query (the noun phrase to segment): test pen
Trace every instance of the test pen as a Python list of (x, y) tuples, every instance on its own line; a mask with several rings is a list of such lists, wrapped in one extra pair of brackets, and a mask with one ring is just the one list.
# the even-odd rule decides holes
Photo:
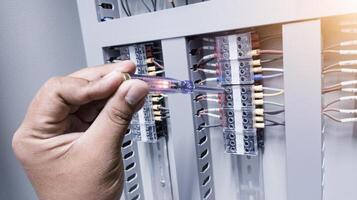
[(194, 82), (189, 80), (185, 80), (183, 81), (171, 78), (164, 77), (160, 77), (144, 75), (136, 75), (138, 74), (131, 75), (127, 73), (123, 73), (125, 81), (126, 80), (133, 79), (137, 79), (141, 80), (145, 82), (149, 85), (150, 89), (150, 92), (167, 93), (184, 93), (182, 94), (197, 92), (204, 92), (219, 93), (224, 91), (224, 88), (218, 87), (199, 86), (194, 84)]

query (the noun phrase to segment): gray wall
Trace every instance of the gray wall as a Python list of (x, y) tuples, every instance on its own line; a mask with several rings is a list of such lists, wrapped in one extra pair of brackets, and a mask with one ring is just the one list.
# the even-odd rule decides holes
[(60, 75), (64, 75), (85, 65), (85, 59), (76, 4), (74, 0), (2, 0), (0, 8), (0, 200), (27, 200), (36, 199), (34, 192), (19, 164), (15, 159), (11, 149), (11, 141), (12, 135), (21, 121), (24, 115), (27, 106), (36, 91), (46, 79), (52, 76)]

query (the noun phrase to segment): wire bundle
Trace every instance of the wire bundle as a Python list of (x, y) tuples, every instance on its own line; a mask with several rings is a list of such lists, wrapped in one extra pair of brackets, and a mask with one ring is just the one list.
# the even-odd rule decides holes
[[(248, 53), (252, 55), (252, 59), (250, 62), (254, 75), (254, 82), (257, 84), (254, 86), (253, 97), (253, 102), (256, 106), (260, 107), (264, 105), (264, 98), (279, 96), (285, 93), (283, 89), (268, 87), (263, 87), (263, 81), (267, 79), (272, 79), (278, 77), (282, 77), (284, 72), (283, 67), (280, 68), (265, 66), (277, 61), (282, 61), (283, 56), (282, 55), (283, 51), (279, 50), (267, 50), (255, 49)], [(201, 85), (207, 84), (210, 82), (219, 84), (221, 70), (218, 61), (218, 55), (216, 51), (216, 42), (214, 38), (203, 37), (201, 40), (201, 46), (191, 49), (190, 52), (191, 56), (199, 56), (200, 58), (193, 66), (191, 70), (200, 74), (202, 78), (195, 81), (196, 84)], [(223, 102), (226, 97), (224, 95), (208, 94), (201, 94), (196, 96), (194, 100), (197, 102), (212, 102), (222, 106)], [(219, 110), (220, 107), (212, 109), (203, 109), (198, 112), (197, 116), (206, 116), (222, 119), (222, 110)], [(285, 111), (282, 107), (282, 110), (262, 112), (262, 115), (266, 114), (269, 115), (277, 115)], [(271, 126), (283, 125), (285, 122), (275, 122), (271, 120), (267, 123)], [(280, 35), (264, 38), (263, 41), (265, 42), (272, 39), (281, 38), (281, 33)], [(283, 104), (267, 101), (267, 104), (283, 107), (285, 106)], [(261, 55), (274, 56), (274, 57), (262, 60), (258, 57)], [(258, 116), (259, 124), (262, 118), (264, 123), (264, 116)], [(230, 85), (226, 84), (225, 86), (234, 86), (234, 84)], [(239, 66), (231, 66), (235, 68)]]
[[(140, 0), (140, 2), (148, 12), (155, 12), (159, 9), (157, 0), (149, 0), (149, 3), (148, 0)], [(128, 0), (120, 0), (120, 6), (127, 17), (128, 16), (132, 16), (133, 14), (133, 13), (132, 9)], [(167, 1), (172, 8), (174, 8), (177, 6), (175, 0), (167, 0)], [(188, 1), (190, 0), (185, 0), (184, 5), (187, 5), (192, 4)], [(203, 3), (204, 0), (202, 0)], [(163, 9), (165, 8), (160, 8)], [(132, 2), (131, 0), (130, 2)]]
[[(350, 101), (355, 102), (357, 101), (357, 97), (355, 94), (357, 91), (357, 80), (345, 80), (338, 83), (328, 86), (324, 87), (321, 94), (326, 95), (330, 93), (337, 93), (341, 96), (325, 105), (323, 108), (322, 114), (332, 120), (340, 123), (357, 122), (357, 116), (356, 118), (357, 110), (353, 108), (351, 109), (345, 108), (333, 107), (337, 104)], [(356, 61), (357, 54), (357, 50), (351, 49), (357, 47), (357, 40), (347, 40), (327, 47), (323, 50), (324, 56), (337, 55), (339, 60), (340, 61), (327, 66), (324, 66), (322, 72), (324, 76), (330, 76), (336, 74), (357, 74), (357, 59)], [(348, 117), (339, 118), (334, 115), (337, 114)], [(340, 32), (344, 32), (342, 28)]]

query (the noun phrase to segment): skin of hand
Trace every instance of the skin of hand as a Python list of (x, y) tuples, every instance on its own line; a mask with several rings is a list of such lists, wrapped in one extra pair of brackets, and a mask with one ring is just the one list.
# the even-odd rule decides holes
[(25, 118), (13, 137), (13, 148), (16, 156), (25, 170), (40, 200), (111, 200), (120, 198), (123, 186), (123, 167), (121, 155), (121, 144), (133, 114), (141, 108), (148, 93), (148, 85), (144, 82), (137, 80), (131, 80), (125, 81), (122, 72), (135, 73), (135, 65), (129, 61), (124, 61), (120, 63), (94, 67), (86, 68), (64, 77), (58, 77), (52, 78), (45, 83), (37, 93), (29, 107)]

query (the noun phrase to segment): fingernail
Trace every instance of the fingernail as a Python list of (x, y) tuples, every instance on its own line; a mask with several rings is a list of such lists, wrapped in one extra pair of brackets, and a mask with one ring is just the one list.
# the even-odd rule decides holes
[(125, 97), (125, 99), (129, 105), (135, 106), (143, 100), (146, 96), (148, 92), (147, 91), (146, 87), (144, 87), (140, 85), (133, 85), (128, 91)]

